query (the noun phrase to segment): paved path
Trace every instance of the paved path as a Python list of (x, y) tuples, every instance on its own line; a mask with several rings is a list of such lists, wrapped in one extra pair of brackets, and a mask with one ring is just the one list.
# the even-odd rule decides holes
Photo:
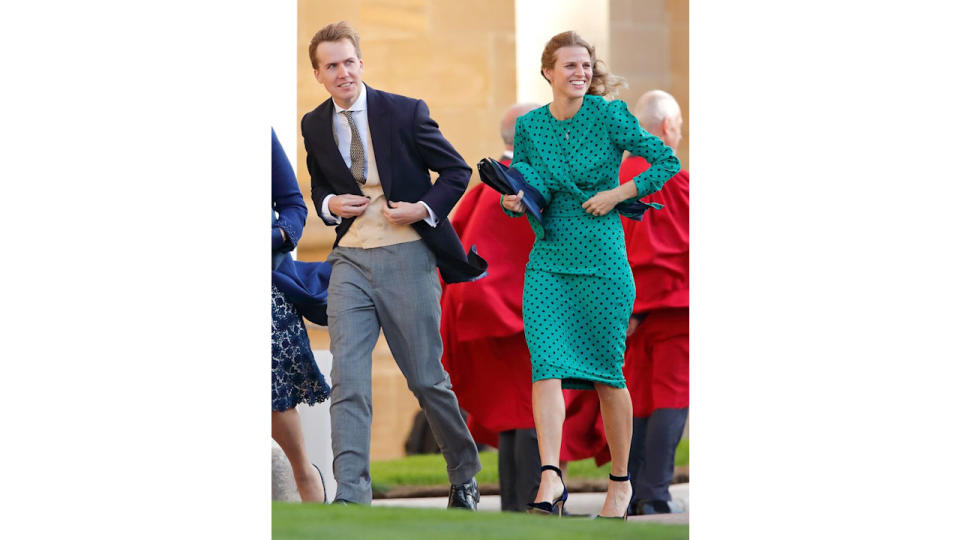
[[(632, 521), (643, 522), (641, 521), (676, 524), (689, 524), (689, 484), (674, 484), (669, 488), (674, 502), (685, 512), (676, 514), (645, 516), (633, 516), (628, 519)], [(566, 507), (569, 512), (576, 514), (597, 514), (602, 506), (604, 498), (604, 493), (570, 493)], [(431, 508), (445, 508), (447, 503), (447, 497), (433, 497), (429, 498), (385, 499), (377, 499), (372, 502), (373, 506), (389, 506)], [(498, 495), (485, 495), (480, 498), (479, 511), (500, 511), (500, 499)]]

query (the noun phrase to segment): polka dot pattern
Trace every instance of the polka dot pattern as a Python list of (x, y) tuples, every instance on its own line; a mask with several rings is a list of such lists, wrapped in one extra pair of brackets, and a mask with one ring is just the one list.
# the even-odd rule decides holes
[(620, 216), (614, 211), (604, 216), (589, 215), (580, 205), (599, 191), (617, 188), (619, 163), (624, 150), (643, 157), (653, 165), (635, 179), (639, 198), (659, 190), (680, 168), (679, 161), (662, 141), (643, 130), (622, 101), (607, 102), (600, 96), (585, 96), (583, 106), (572, 119), (556, 121), (546, 105), (523, 116), (516, 123), (514, 166), (547, 201), (542, 228), (534, 219), (529, 219), (537, 238), (526, 267), (523, 296), (523, 311), (526, 339), (531, 354), (533, 381), (560, 378), (564, 388), (593, 388), (594, 381), (620, 388), (626, 387), (622, 369), (627, 325), (635, 295), (634, 281), (627, 259)]

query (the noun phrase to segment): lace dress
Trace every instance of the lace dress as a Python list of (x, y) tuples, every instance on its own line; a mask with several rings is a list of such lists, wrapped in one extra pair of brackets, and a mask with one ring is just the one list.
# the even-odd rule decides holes
[(311, 405), (325, 401), (328, 397), (330, 390), (314, 358), (302, 317), (294, 305), (287, 300), (283, 293), (273, 286), (272, 291), (272, 411), (282, 411), (294, 407), (301, 402)]

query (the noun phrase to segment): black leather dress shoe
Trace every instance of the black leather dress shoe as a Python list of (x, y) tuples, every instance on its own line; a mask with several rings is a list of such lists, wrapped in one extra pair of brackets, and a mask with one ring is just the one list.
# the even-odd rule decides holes
[(648, 515), (659, 514), (678, 513), (682, 510), (671, 501), (655, 500), (639, 500), (633, 502), (630, 506), (629, 511), (629, 515)]
[(461, 508), (476, 511), (479, 500), (479, 490), (475, 479), (471, 479), (471, 481), (463, 484), (455, 484), (451, 485), (447, 508)]

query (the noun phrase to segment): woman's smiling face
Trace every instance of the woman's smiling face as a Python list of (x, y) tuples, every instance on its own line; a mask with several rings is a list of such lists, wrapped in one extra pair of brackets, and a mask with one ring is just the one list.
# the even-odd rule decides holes
[(545, 75), (551, 83), (555, 99), (562, 97), (569, 99), (582, 98), (590, 87), (592, 79), (592, 63), (589, 53), (586, 48), (579, 46), (567, 46), (557, 49), (555, 62), (552, 68), (545, 70)]

